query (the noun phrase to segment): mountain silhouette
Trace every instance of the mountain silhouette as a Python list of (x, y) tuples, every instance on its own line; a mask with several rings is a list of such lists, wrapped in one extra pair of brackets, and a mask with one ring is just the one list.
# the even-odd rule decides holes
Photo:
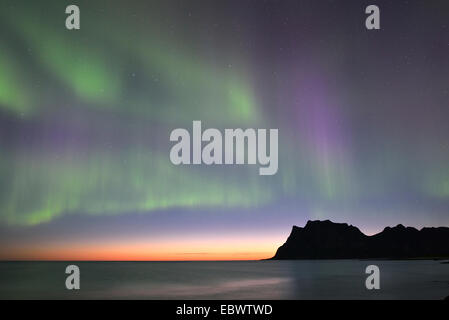
[(387, 227), (380, 233), (370, 236), (365, 235), (356, 227), (343, 223), (335, 223), (327, 220), (325, 221), (308, 221), (303, 228), (294, 226), (286, 242), (278, 248), (273, 260), (292, 259), (341, 259), (364, 258), (401, 259), (438, 258), (449, 257), (449, 228), (445, 227), (416, 229), (411, 227), (405, 227), (400, 224), (395, 227)]

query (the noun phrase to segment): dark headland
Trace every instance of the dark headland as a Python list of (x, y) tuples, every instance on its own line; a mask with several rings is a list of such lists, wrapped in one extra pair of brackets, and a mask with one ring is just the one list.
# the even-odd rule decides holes
[(301, 259), (368, 259), (372, 258), (381, 259), (433, 259), (449, 257), (449, 228), (445, 227), (416, 229), (412, 227), (405, 227), (400, 224), (395, 227), (387, 227), (380, 233), (370, 236), (363, 234), (357, 227), (343, 223), (335, 223), (327, 221), (308, 221), (304, 228), (294, 226), (286, 242), (280, 246), (272, 260)]

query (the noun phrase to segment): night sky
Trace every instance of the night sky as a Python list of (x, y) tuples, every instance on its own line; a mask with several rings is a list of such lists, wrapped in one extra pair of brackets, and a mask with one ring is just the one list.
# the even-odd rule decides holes
[[(398, 223), (419, 228), (426, 226), (449, 226), (449, 1), (246, 1), (0, 1), (0, 259), (133, 259), (137, 260), (250, 259), (271, 257), (287, 237), (293, 224), (302, 226), (309, 218), (351, 223), (369, 235)], [(274, 176), (259, 176), (258, 165), (174, 166), (169, 160), (171, 130), (181, 127), (191, 131), (193, 120), (201, 120), (204, 128), (279, 128), (279, 170)], [(70, 31), (65, 28), (65, 6), (77, 3), (81, 12), (81, 30)], [(371, 3), (380, 6), (381, 30), (365, 29), (365, 7)]]

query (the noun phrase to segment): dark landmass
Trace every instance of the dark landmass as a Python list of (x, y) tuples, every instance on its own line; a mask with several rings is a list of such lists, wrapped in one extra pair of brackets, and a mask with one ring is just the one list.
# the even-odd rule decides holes
[(393, 228), (387, 227), (380, 233), (370, 236), (365, 235), (356, 227), (343, 223), (335, 223), (327, 221), (308, 221), (304, 228), (293, 226), (291, 233), (286, 242), (280, 246), (272, 260), (303, 259), (369, 259), (373, 258), (380, 259), (436, 259), (449, 257), (449, 228), (445, 227), (416, 229), (412, 227), (405, 227), (400, 224)]

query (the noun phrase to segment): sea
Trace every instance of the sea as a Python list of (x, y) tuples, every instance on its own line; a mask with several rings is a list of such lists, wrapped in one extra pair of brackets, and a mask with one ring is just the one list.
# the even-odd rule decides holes
[[(315, 260), (273, 261), (202, 261), (178, 262), (0, 262), (0, 299), (189, 299), (363, 299), (443, 299), (449, 295), (449, 264), (435, 260), (406, 260), (400, 261), (382, 260), (378, 261), (358, 260)], [(71, 264), (78, 266), (80, 273), (80, 290), (67, 290), (66, 285), (66, 267)], [(379, 289), (368, 290), (365, 284), (367, 278), (366, 267), (373, 264), (379, 268)]]

